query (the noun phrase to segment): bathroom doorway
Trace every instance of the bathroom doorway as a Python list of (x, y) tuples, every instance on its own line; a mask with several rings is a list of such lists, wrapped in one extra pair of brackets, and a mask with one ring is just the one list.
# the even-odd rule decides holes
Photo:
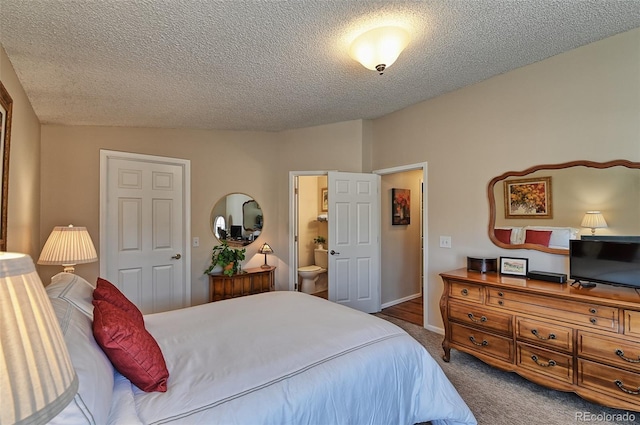
[(295, 190), (297, 202), (296, 211), (295, 230), (296, 240), (295, 255), (297, 262), (293, 265), (296, 271), (295, 276), (294, 290), (300, 291), (323, 298), (328, 300), (328, 263), (327, 259), (328, 235), (328, 196), (327, 191), (328, 183), (327, 174), (312, 174), (295, 176)]

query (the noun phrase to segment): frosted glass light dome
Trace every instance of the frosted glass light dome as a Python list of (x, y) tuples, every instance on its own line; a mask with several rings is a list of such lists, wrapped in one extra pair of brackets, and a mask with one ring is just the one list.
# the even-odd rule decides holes
[(386, 26), (373, 29), (362, 34), (355, 39), (352, 44), (350, 50), (350, 56), (359, 62), (366, 68), (371, 70), (375, 70), (382, 74), (384, 70), (395, 62), (400, 54), (408, 44), (410, 40), (409, 32), (402, 28), (391, 26)]

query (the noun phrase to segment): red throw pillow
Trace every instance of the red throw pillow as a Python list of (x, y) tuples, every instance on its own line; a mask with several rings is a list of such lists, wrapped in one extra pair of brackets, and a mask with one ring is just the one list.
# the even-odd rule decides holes
[(505, 244), (510, 244), (511, 242), (511, 237), (512, 229), (494, 229), (494, 234), (497, 239), (501, 242)]
[(541, 245), (548, 247), (552, 232), (552, 231), (531, 230), (527, 229), (526, 234), (525, 243), (529, 243)]
[(94, 310), (93, 331), (96, 342), (100, 345), (107, 356), (118, 371), (140, 389), (146, 392), (156, 391), (161, 392), (167, 392), (167, 380), (169, 375), (163, 355), (157, 343), (151, 334), (140, 324), (135, 322), (119, 308), (106, 301), (100, 300), (93, 300)]
[(107, 280), (98, 277), (96, 285), (96, 288), (93, 293), (93, 299), (106, 301), (119, 308), (131, 317), (135, 322), (144, 324), (144, 320), (142, 314), (135, 304), (132, 303), (117, 287)]

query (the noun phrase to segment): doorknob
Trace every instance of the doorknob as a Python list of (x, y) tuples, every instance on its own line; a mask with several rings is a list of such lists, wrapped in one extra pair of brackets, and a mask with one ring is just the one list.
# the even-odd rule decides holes
[(171, 257), (171, 259), (174, 259), (179, 260), (181, 258), (181, 254), (176, 254), (176, 255)]
[(331, 250), (330, 253), (332, 255), (339, 255), (340, 253), (333, 250)]

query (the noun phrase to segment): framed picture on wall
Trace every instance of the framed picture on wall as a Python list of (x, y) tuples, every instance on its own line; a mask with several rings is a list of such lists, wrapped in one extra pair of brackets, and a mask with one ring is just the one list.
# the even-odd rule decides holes
[(551, 177), (534, 178), (511, 180), (504, 181), (504, 196), (505, 218), (552, 218), (552, 200)]
[(328, 211), (328, 188), (325, 187), (320, 189), (320, 199), (321, 211), (325, 212)]
[(0, 251), (6, 251), (7, 247), (7, 212), (8, 190), (9, 166), (9, 153), (11, 129), (12, 111), (12, 99), (2, 83), (0, 81), (0, 166), (1, 168), (0, 173), (2, 180), (2, 186), (0, 190)]
[(410, 189), (404, 189), (392, 188), (392, 225), (406, 225), (410, 224)]

